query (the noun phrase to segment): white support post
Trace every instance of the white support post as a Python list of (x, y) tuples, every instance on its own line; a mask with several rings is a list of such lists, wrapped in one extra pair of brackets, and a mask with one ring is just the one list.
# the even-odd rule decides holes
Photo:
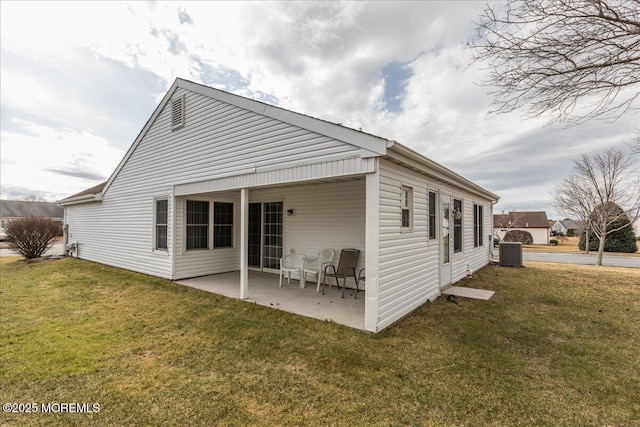
[(365, 329), (373, 332), (377, 332), (378, 318), (378, 275), (379, 253), (379, 190), (380, 186), (379, 161), (375, 158), (375, 172), (366, 174), (366, 193), (365, 226), (365, 265), (366, 269), (365, 278)]
[(246, 188), (242, 188), (240, 198), (241, 219), (240, 232), (241, 241), (240, 246), (240, 299), (244, 299), (248, 298), (248, 227), (249, 205), (249, 190)]

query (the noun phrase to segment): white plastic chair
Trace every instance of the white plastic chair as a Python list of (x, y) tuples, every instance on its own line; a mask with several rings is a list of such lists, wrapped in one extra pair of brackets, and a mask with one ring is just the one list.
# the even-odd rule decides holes
[(291, 273), (296, 272), (300, 274), (300, 284), (301, 288), (303, 284), (303, 271), (306, 257), (302, 254), (295, 253), (284, 256), (280, 260), (280, 270), (279, 287), (282, 287), (282, 277), (286, 275), (288, 283), (290, 283)]
[(320, 285), (322, 282), (325, 267), (331, 263), (334, 257), (334, 251), (331, 249), (322, 249), (315, 258), (307, 258), (305, 264), (303, 273), (304, 275), (303, 282), (306, 282), (306, 278), (307, 274), (315, 275), (317, 284), (317, 292), (321, 291), (320, 290)]

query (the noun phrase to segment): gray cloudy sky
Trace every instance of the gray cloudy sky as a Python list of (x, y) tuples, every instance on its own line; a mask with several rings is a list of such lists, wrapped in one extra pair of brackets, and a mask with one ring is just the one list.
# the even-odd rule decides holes
[(489, 88), (478, 86), (486, 73), (470, 61), (471, 51), (464, 46), (474, 35), (473, 22), (484, 9), (484, 2), (288, 2), (126, 3), (70, 2), (0, 2), (1, 60), (1, 198), (36, 196), (55, 201), (106, 180), (123, 156), (176, 76), (208, 85), (398, 141), (501, 196), (496, 212), (512, 210), (546, 210), (551, 219), (559, 216), (551, 206), (550, 190), (571, 172), (573, 157), (631, 141), (640, 124), (639, 116), (627, 115), (614, 122), (594, 121), (570, 128), (547, 124), (545, 119), (524, 120), (521, 113), (489, 116)]

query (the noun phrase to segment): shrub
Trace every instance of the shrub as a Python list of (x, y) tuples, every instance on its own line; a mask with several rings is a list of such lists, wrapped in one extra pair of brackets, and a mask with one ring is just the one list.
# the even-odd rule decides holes
[(557, 246), (559, 242), (557, 241), (559, 240), (553, 239), (550, 240), (550, 245)]
[(61, 229), (61, 224), (57, 221), (41, 217), (26, 217), (8, 220), (5, 225), (5, 231), (10, 247), (28, 259), (38, 258), (47, 250), (52, 246), (55, 239), (59, 234)]
[(504, 239), (505, 242), (520, 242), (524, 245), (529, 245), (533, 244), (533, 239), (532, 235), (528, 232), (523, 230), (510, 230), (505, 234)]

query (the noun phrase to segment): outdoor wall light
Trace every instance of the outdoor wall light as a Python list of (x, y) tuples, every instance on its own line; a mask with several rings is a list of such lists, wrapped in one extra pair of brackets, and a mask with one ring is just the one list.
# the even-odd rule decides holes
[(294, 213), (294, 209), (287, 209), (287, 216), (292, 216)]

